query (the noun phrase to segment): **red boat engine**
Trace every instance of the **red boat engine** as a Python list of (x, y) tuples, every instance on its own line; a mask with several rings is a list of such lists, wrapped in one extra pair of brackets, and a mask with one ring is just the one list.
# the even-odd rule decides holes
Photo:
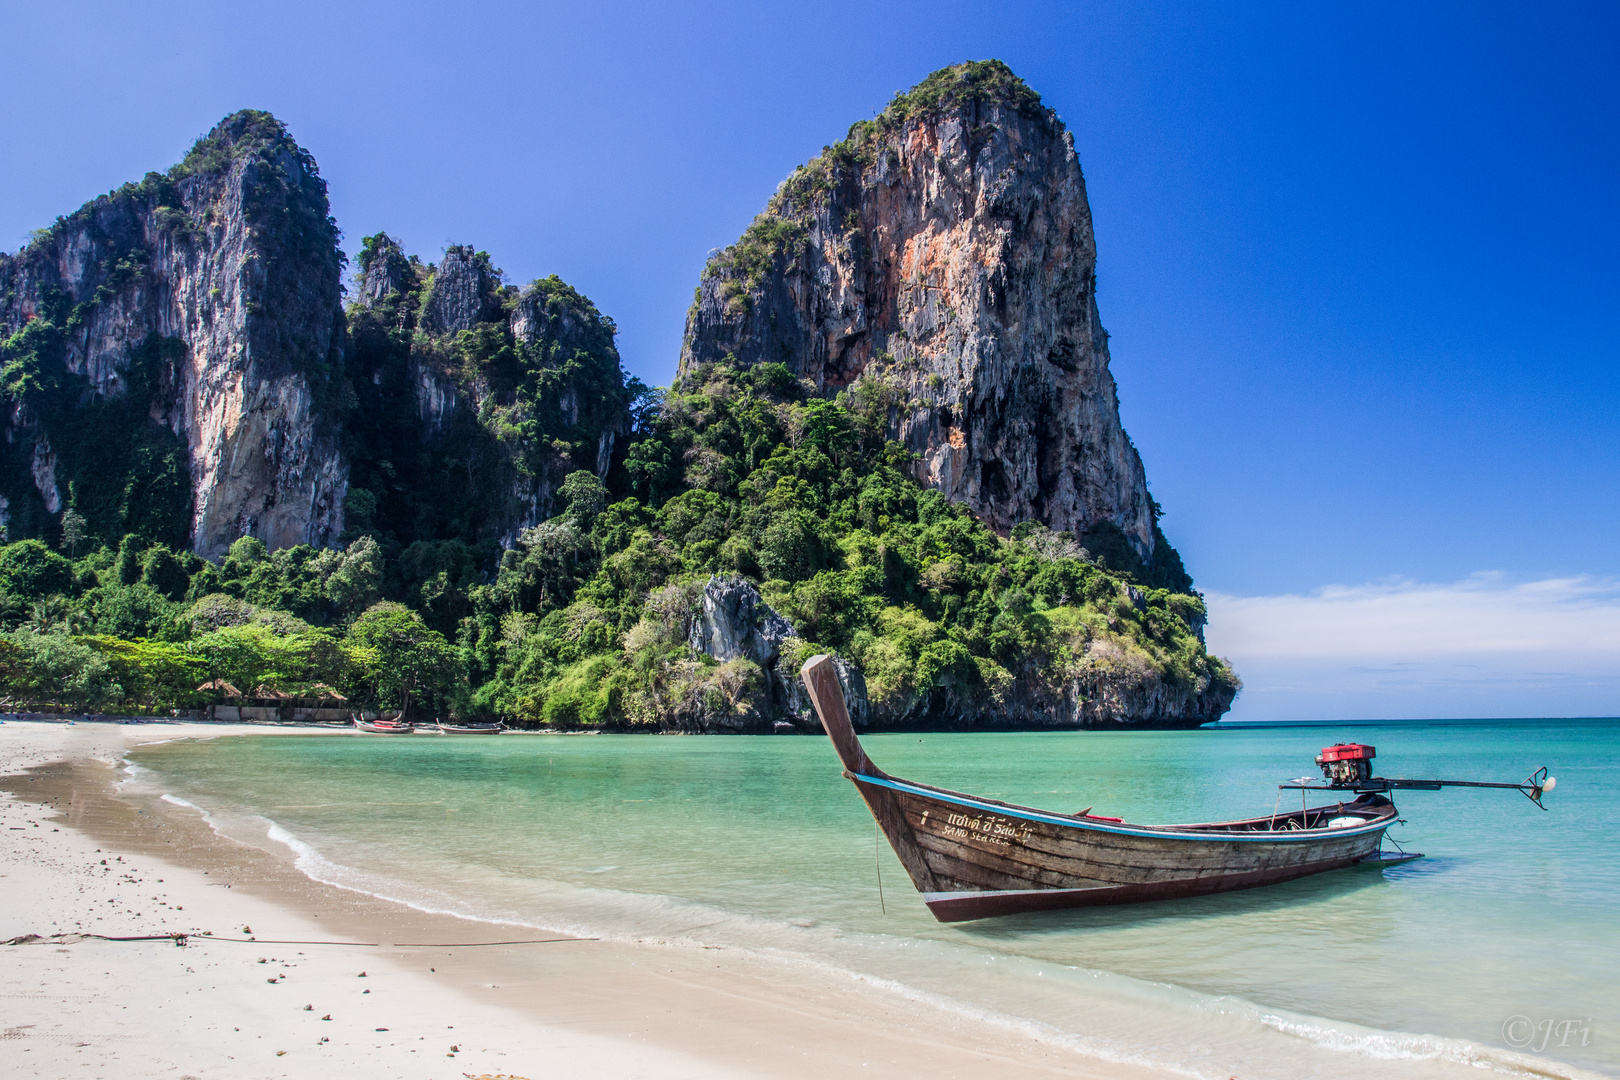
[(1368, 781), (1371, 775), (1371, 762), (1375, 755), (1375, 747), (1363, 744), (1338, 744), (1324, 749), (1315, 759), (1328, 782), (1335, 785), (1351, 785)]

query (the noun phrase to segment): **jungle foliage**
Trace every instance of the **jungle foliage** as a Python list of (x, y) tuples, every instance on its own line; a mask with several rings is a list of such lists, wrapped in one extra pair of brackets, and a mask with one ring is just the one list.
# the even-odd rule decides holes
[(720, 363), (699, 367), (681, 387), (638, 397), (633, 430), (606, 483), (586, 468), (570, 472), (556, 493), (557, 512), (504, 548), (452, 538), (413, 540), (362, 533), (343, 552), (297, 547), (270, 553), (254, 538), (241, 539), (218, 565), (133, 535), (72, 560), (35, 539), (0, 547), (0, 653), (13, 698), (49, 691), (67, 705), (184, 708), (212, 699), (194, 688), (220, 677), (245, 692), (298, 695), (321, 683), (357, 703), (398, 706), (408, 691), (425, 710), (572, 727), (680, 726), (680, 718), (757, 690), (762, 673), (745, 661), (721, 665), (687, 647), (689, 620), (700, 584), (717, 571), (749, 577), (798, 630), (797, 650), (833, 649), (860, 665), (879, 714), (918, 723), (964, 693), (995, 694), (1032, 672), (1103, 661), (1185, 686), (1236, 681), (1198, 639), (1204, 602), (1188, 588), (1154, 587), (1130, 567), (1110, 565), (1075, 538), (1029, 522), (1005, 540), (912, 478), (910, 454), (884, 438), (882, 387), (862, 380), (834, 400), (813, 397), (778, 364), (744, 369)]

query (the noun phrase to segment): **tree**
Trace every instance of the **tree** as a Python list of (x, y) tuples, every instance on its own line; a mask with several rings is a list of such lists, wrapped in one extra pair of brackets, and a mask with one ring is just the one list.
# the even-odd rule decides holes
[(529, 607), (528, 598), (538, 589), (537, 603), (542, 606), (572, 588), (581, 558), (589, 555), (591, 548), (589, 537), (570, 520), (554, 518), (522, 532), (518, 542), (524, 552), (509, 565), (503, 564), (497, 592), (519, 596), (523, 607)]
[(349, 545), (325, 584), (326, 595), (338, 610), (338, 618), (346, 618), (355, 613), (363, 611), (376, 602), (381, 590), (384, 576), (384, 558), (379, 544), (371, 536), (362, 536)]
[(261, 622), (244, 625), (224, 627), (194, 639), (188, 645), (188, 651), (200, 659), (210, 679), (223, 679), (249, 695), (268, 679), (277, 666), (277, 646), (280, 640), (273, 629)]
[(75, 605), (62, 595), (54, 593), (40, 598), (33, 603), (27, 618), (29, 627), (39, 633), (61, 632), (74, 633), (81, 632), (90, 619), (88, 613)]
[(596, 518), (605, 509), (607, 493), (605, 486), (595, 473), (585, 470), (577, 470), (566, 477), (558, 491), (566, 506), (566, 514), (581, 530), (589, 531)]
[(760, 565), (770, 577), (792, 581), (799, 581), (812, 577), (821, 566), (823, 555), (820, 542), (811, 523), (802, 511), (790, 511), (778, 515), (765, 531), (759, 557)]
[(3, 635), (14, 648), (6, 648), (7, 694), (15, 699), (52, 702), (75, 708), (94, 708), (123, 697), (122, 687), (114, 680), (109, 663), (100, 653), (79, 641), (59, 633), (36, 633), (25, 629)]
[(106, 659), (126, 701), (137, 702), (148, 708), (163, 708), (192, 705), (200, 698), (195, 686), (207, 678), (207, 667), (204, 661), (182, 646), (162, 641), (140, 640), (133, 641), (109, 636), (93, 636), (81, 640)]
[(140, 581), (171, 601), (178, 602), (184, 599), (190, 584), (190, 576), (181, 560), (164, 545), (156, 545), (147, 552), (143, 561)]
[(454, 681), (456, 653), (442, 635), (428, 627), (417, 614), (401, 604), (384, 600), (374, 605), (358, 618), (349, 631), (348, 643), (356, 647), (351, 656), (361, 664), (381, 703), (398, 705), (403, 716), (409, 712), (413, 699), (444, 697)]
[(98, 633), (124, 638), (159, 636), (165, 626), (170, 625), (179, 608), (150, 586), (137, 582), (129, 585), (106, 585), (90, 590), (83, 599), (81, 611), (90, 616)]
[(64, 594), (72, 592), (76, 583), (72, 565), (66, 558), (52, 551), (38, 540), (31, 539), (8, 545), (0, 550), (0, 590), (26, 600), (34, 600), (52, 594)]
[(70, 508), (63, 513), (61, 520), (61, 544), (68, 549), (70, 557), (75, 556), (77, 544), (83, 541), (85, 535), (86, 519), (75, 510)]

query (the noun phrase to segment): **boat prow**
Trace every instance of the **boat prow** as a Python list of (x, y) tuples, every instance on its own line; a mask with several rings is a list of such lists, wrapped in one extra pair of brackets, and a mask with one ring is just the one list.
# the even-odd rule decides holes
[(1051, 812), (911, 782), (882, 772), (865, 752), (854, 730), (831, 656), (820, 655), (807, 661), (800, 674), (840, 761), (932, 913), (943, 922), (1080, 906), (1160, 900), (1257, 887), (1379, 859), (1384, 832), (1397, 821), (1394, 804), (1378, 794), (1359, 795), (1352, 801), (1233, 821), (1164, 826), (1137, 825), (1113, 818)]

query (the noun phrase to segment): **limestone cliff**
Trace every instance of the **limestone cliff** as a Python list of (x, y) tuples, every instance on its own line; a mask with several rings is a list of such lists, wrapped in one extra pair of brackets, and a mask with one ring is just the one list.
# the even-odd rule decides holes
[(1054, 112), (998, 61), (940, 71), (788, 178), (741, 240), (709, 261), (688, 319), (679, 377), (710, 364), (780, 364), (824, 393), (858, 384), (887, 398), (891, 435), (919, 455), (914, 473), (1004, 535), (1023, 521), (1039, 521), (1061, 532), (1122, 535), (1139, 559), (1151, 563), (1159, 540), (1141, 459), (1123, 430), (1095, 293), (1096, 250), (1083, 176), (1071, 137)]
[[(714, 575), (696, 592), (689, 618), (688, 648), (721, 664), (750, 663), (758, 669), (761, 681), (740, 709), (722, 697), (708, 708), (690, 710), (682, 718), (691, 730), (722, 732), (821, 731), (821, 725), (799, 676), (799, 667), (816, 649), (801, 638), (794, 626), (763, 599), (755, 586), (738, 575)], [(833, 658), (852, 721), (862, 729), (873, 719), (861, 670), (843, 657)]]
[(348, 311), (353, 343), (350, 371), (358, 405), (353, 422), (353, 526), (378, 529), (404, 540), (489, 539), (509, 548), (519, 534), (553, 514), (554, 493), (568, 473), (583, 469), (606, 477), (619, 437), (629, 428), (628, 395), (614, 342), (615, 328), (587, 299), (554, 276), (521, 289), (507, 284), (486, 253), (452, 245), (437, 264), (422, 264), (385, 233), (366, 238), (358, 260), (357, 301)]
[[(757, 578), (762, 596), (807, 639), (852, 660), (863, 680), (862, 706), (874, 726), (902, 729), (1192, 727), (1221, 717), (1241, 683), (1203, 644), (1204, 606), (1174, 549), (1162, 535), (1139, 455), (1124, 432), (1096, 297), (1096, 250), (1086, 191), (1072, 139), (1057, 116), (1002, 64), (991, 60), (939, 70), (787, 179), (738, 242), (708, 260), (689, 314), (676, 386), (661, 414), (681, 450), (683, 492), (663, 504), (660, 521), (689, 555)], [(755, 664), (774, 691), (770, 714), (795, 724), (801, 717), (784, 645), (737, 650), (724, 626), (753, 643), (759, 606), (743, 602), (740, 586), (708, 587), (690, 644), (721, 665)], [(676, 459), (637, 446), (628, 460), (648, 482), (677, 473)], [(887, 469), (942, 493), (916, 501), (915, 524)], [(942, 530), (948, 516), (953, 527), (1002, 537), (956, 548)], [(778, 418), (785, 446), (768, 451), (759, 416)]]
[(343, 334), (338, 236), (315, 162), (268, 113), (243, 111), (225, 119), (174, 168), (95, 199), (44, 231), (16, 255), (0, 255), (0, 331), (5, 337), (0, 493), (11, 534), (55, 536), (68, 509), (85, 518), (87, 535), (113, 542), (131, 530), (215, 557), (243, 534), (257, 535), (272, 547), (333, 541), (342, 528), (347, 472), (335, 429), (335, 375), (340, 371)]
[(315, 162), (270, 114), (245, 111), (226, 118), (175, 167), (100, 197), (43, 231), (16, 255), (0, 255), (0, 519), (13, 539), (38, 535), (57, 545), (69, 512), (82, 520), (83, 542), (115, 544), (129, 532), (215, 558), (246, 534), (273, 548), (332, 544), (372, 531), (389, 543), (460, 541), (504, 544), (552, 513), (553, 493), (569, 473), (583, 468), (605, 477), (630, 418), (612, 325), (587, 299), (553, 276), (521, 289), (508, 285), (485, 253), (453, 245), (435, 266), (409, 256), (384, 233), (369, 238), (359, 255), (352, 307), (344, 310), (338, 233)]

